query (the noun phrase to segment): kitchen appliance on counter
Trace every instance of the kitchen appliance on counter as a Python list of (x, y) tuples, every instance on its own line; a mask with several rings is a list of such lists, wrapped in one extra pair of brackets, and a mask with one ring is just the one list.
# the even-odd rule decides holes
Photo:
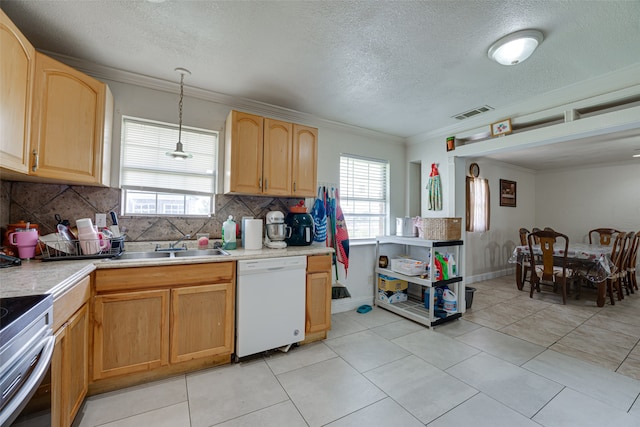
[(55, 338), (52, 333), (53, 299), (52, 295), (32, 295), (19, 297), (0, 298), (0, 427), (9, 426), (18, 416), (38, 388), (50, 365), (55, 342)]
[(285, 218), (285, 223), (291, 230), (290, 236), (285, 239), (286, 243), (291, 246), (302, 246), (311, 245), (314, 237), (314, 222), (312, 216), (305, 212), (296, 212), (290, 211)]
[(287, 247), (286, 238), (291, 235), (291, 230), (285, 223), (284, 213), (278, 211), (271, 211), (266, 214), (265, 225), (266, 230), (265, 235), (265, 246), (274, 249), (281, 249)]
[(290, 345), (305, 340), (306, 274), (306, 255), (265, 259), (247, 260), (239, 260), (237, 266), (236, 336), (235, 359), (269, 350), (284, 347), (288, 350)]

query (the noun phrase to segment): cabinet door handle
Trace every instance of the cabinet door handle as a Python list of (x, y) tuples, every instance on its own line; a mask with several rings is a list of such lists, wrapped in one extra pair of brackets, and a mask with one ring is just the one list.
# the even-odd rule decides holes
[(262, 178), (259, 178), (259, 189), (262, 189)]
[(293, 185), (293, 191), (296, 192), (296, 183), (294, 180)]
[(268, 191), (268, 179), (265, 179), (265, 191)]
[(39, 165), (39, 157), (37, 151), (34, 149), (32, 153), (34, 158), (32, 169), (32, 172), (35, 172), (37, 169)]

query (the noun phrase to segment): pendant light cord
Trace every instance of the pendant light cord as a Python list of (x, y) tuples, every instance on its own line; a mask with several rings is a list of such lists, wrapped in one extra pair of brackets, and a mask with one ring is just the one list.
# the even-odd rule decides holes
[(184, 91), (183, 89), (184, 73), (181, 73), (180, 91), (179, 108), (179, 134), (178, 143), (181, 143), (181, 134), (182, 125), (183, 103), (183, 95)]

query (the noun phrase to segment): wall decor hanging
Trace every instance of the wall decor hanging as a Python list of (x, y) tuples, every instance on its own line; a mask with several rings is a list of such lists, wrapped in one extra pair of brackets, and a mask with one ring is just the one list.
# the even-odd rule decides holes
[(512, 125), (510, 119), (507, 119), (491, 124), (491, 135), (495, 137), (496, 136), (500, 136), (510, 134), (512, 131)]
[(517, 185), (515, 181), (512, 181), (500, 179), (500, 206), (516, 207)]
[(442, 210), (442, 187), (441, 180), (437, 166), (434, 162), (431, 167), (431, 171), (426, 189), (428, 190), (428, 210)]

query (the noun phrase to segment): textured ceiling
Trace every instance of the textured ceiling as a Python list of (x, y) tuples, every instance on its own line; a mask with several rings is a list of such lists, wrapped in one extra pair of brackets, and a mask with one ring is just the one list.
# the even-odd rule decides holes
[[(192, 73), (185, 82), (189, 86), (283, 107), (327, 119), (403, 137), (407, 137), (458, 123), (451, 116), (485, 104), (499, 109), (521, 100), (640, 63), (640, 1), (477, 0), (457, 1), (253, 1), (57, 1), (46, 0), (2, 1), (0, 5), (37, 48), (108, 66), (169, 81), (178, 81), (174, 68), (187, 67)], [(528, 61), (512, 67), (500, 66), (487, 58), (488, 47), (508, 32), (535, 27), (544, 33), (545, 41)]]

